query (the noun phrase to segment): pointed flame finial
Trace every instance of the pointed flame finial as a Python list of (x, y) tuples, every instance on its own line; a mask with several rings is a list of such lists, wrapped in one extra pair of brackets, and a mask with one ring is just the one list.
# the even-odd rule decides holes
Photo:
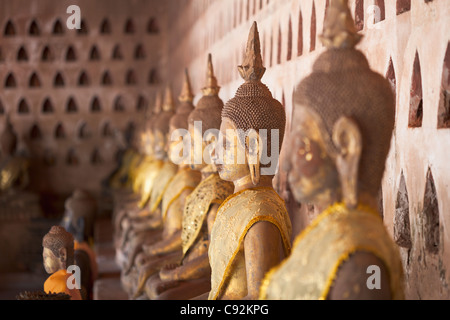
[(218, 94), (220, 90), (220, 86), (218, 86), (217, 80), (214, 74), (213, 66), (212, 61), (212, 56), (213, 55), (209, 54), (208, 55), (207, 74), (206, 85), (202, 90), (203, 95), (206, 96), (213, 96), (218, 95)]
[(348, 5), (348, 0), (332, 0), (324, 23), (323, 33), (320, 38), (324, 46), (329, 49), (335, 48), (337, 49), (354, 48), (359, 43), (362, 38), (362, 36), (358, 34)]
[(242, 65), (238, 67), (241, 77), (246, 81), (260, 81), (266, 70), (263, 66), (261, 52), (259, 34), (256, 21), (254, 22), (251, 28), (249, 35), (246, 49), (246, 53), (244, 61)]
[(182, 102), (187, 102), (192, 103), (194, 96), (192, 92), (192, 90), (189, 77), (188, 69), (185, 69), (185, 77), (181, 94), (179, 97), (179, 101)]
[(175, 108), (173, 99), (172, 90), (170, 85), (167, 85), (165, 94), (165, 98), (164, 102), (162, 106), (162, 111), (168, 112), (175, 111)]

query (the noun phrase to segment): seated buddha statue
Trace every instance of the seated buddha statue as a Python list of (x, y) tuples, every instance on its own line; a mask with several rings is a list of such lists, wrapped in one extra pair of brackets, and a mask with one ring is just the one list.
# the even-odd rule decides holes
[(43, 238), (42, 244), (43, 246), (43, 256), (44, 266), (47, 273), (51, 274), (44, 284), (44, 291), (47, 293), (64, 293), (70, 295), (72, 300), (81, 300), (81, 295), (80, 290), (76, 288), (72, 289), (66, 285), (71, 274), (66, 272), (69, 266), (74, 264), (74, 237), (61, 226), (53, 226), (47, 234)]
[(139, 282), (134, 296), (138, 296), (143, 292), (144, 286), (148, 278), (166, 264), (179, 261), (181, 257), (181, 243), (182, 221), (185, 202), (186, 198), (195, 188), (199, 183), (201, 179), (200, 171), (192, 170), (189, 165), (190, 161), (189, 152), (185, 152), (184, 147), (184, 137), (188, 132), (188, 116), (194, 109), (193, 102), (193, 96), (187, 71), (186, 69), (184, 85), (179, 100), (180, 104), (175, 115), (170, 120), (169, 125), (169, 129), (166, 139), (167, 147), (166, 151), (171, 162), (178, 165), (178, 172), (171, 180), (161, 195), (161, 200), (160, 204), (163, 227), (162, 239), (156, 243), (148, 244), (143, 246), (143, 251), (136, 260), (136, 264), (139, 275)]
[(153, 300), (183, 300), (193, 298), (210, 291), (211, 273), (208, 255), (210, 233), (219, 207), (225, 199), (233, 193), (234, 186), (231, 182), (225, 181), (220, 178), (214, 165), (211, 161), (207, 148), (215, 142), (217, 137), (212, 134), (208, 135), (207, 132), (214, 130), (218, 131), (220, 127), (223, 102), (218, 96), (220, 88), (214, 75), (211, 55), (209, 55), (207, 69), (207, 84), (202, 90), (203, 96), (198, 102), (195, 109), (188, 117), (189, 131), (191, 139), (191, 169), (201, 172), (202, 180), (196, 188), (186, 199), (183, 215), (182, 230), (181, 236), (182, 242), (183, 257), (180, 264), (172, 264), (164, 267), (147, 281), (145, 291), (148, 297)]
[(98, 270), (96, 255), (92, 247), (93, 243), (95, 215), (96, 215), (96, 203), (94, 198), (87, 192), (78, 188), (65, 202), (65, 212), (61, 222), (61, 226), (74, 237), (74, 254), (75, 264), (81, 268), (81, 282), (83, 289), (82, 293), (86, 295), (83, 299), (92, 299), (92, 290), (94, 282), (97, 278)]
[(143, 244), (154, 243), (161, 239), (162, 231), (162, 218), (160, 208), (162, 197), (166, 188), (177, 172), (178, 166), (169, 160), (167, 155), (166, 138), (169, 132), (169, 123), (171, 118), (175, 113), (175, 107), (170, 86), (166, 88), (165, 98), (161, 110), (152, 122), (153, 136), (153, 156), (158, 166), (154, 176), (151, 191), (147, 202), (143, 210), (146, 214), (128, 217), (122, 221), (122, 227), (124, 234), (124, 241), (119, 248), (116, 248), (117, 256), (121, 256), (122, 263), (122, 284), (125, 290), (131, 294), (131, 281), (137, 277), (136, 270), (131, 270), (134, 266), (135, 258), (142, 250)]
[(161, 110), (161, 99), (158, 93), (155, 105), (154, 110), (151, 116), (147, 116), (145, 127), (141, 136), (141, 144), (145, 157), (138, 175), (135, 180), (134, 186), (136, 193), (140, 195), (135, 201), (117, 201), (114, 208), (116, 213), (114, 218), (115, 228), (115, 239), (116, 249), (120, 250), (125, 246), (125, 242), (131, 237), (130, 233), (138, 233), (145, 230), (140, 230), (137, 228), (132, 228), (132, 224), (147, 219), (151, 214), (149, 207), (149, 202), (152, 190), (156, 180), (156, 177), (161, 169), (163, 164), (163, 160), (156, 158), (154, 154), (154, 141), (153, 126)]
[(7, 117), (5, 128), (0, 137), (0, 142), (2, 154), (0, 160), (0, 195), (3, 197), (22, 189), (27, 186), (29, 181), (28, 170), (29, 162), (23, 157), (16, 155), (17, 140), (17, 136), (14, 131), (12, 125)]
[(234, 183), (234, 193), (221, 204), (212, 228), (210, 244), (208, 250), (211, 269), (211, 289), (208, 295), (208, 299), (258, 299), (260, 284), (266, 272), (276, 265), (290, 253), (291, 224), (284, 202), (273, 188), (272, 182), (278, 163), (278, 157), (283, 139), (286, 119), (285, 111), (281, 103), (273, 98), (268, 88), (261, 81), (265, 69), (262, 63), (258, 30), (255, 22), (251, 28), (248, 40), (245, 59), (243, 65), (238, 67), (240, 74), (245, 81), (238, 89), (234, 98), (228, 101), (223, 108), (219, 139), (212, 153), (213, 160), (216, 165), (221, 179)]
[[(370, 69), (367, 58), (354, 47), (362, 38), (357, 32), (346, 0), (332, 0), (325, 23), (322, 40), (327, 50), (318, 57), (314, 64), (312, 73), (297, 85), (294, 95), (294, 113), (288, 146), (291, 151), (286, 163), (286, 170), (290, 171), (288, 180), (294, 196), (298, 202), (314, 203), (319, 213), (307, 228), (300, 233), (295, 240), (290, 257), (268, 273), (261, 288), (261, 299), (339, 299), (403, 299), (403, 271), (398, 249), (391, 239), (377, 210), (376, 196), (380, 188), (395, 121), (395, 104), (388, 80)], [(376, 271), (378, 280), (369, 279)]]

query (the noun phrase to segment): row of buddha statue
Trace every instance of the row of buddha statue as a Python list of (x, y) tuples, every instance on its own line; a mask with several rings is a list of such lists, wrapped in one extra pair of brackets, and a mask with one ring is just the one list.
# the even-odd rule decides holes
[[(206, 84), (202, 91), (203, 95), (195, 107), (187, 71), (177, 109), (170, 89), (166, 90), (164, 102), (158, 97), (152, 114), (147, 117), (139, 149), (125, 153), (121, 166), (109, 180), (114, 190), (114, 241), (117, 262), (120, 266), (122, 287), (132, 299), (222, 299), (226, 300), (269, 299), (403, 299), (403, 270), (398, 250), (386, 230), (378, 212), (376, 198), (381, 183), (394, 125), (394, 98), (388, 81), (370, 69), (367, 58), (355, 48), (361, 37), (357, 32), (346, 0), (331, 0), (321, 38), (326, 49), (314, 63), (312, 73), (298, 84), (293, 96), (294, 110), (291, 128), (285, 139), (286, 113), (281, 103), (272, 97), (268, 87), (261, 82), (264, 72), (256, 21), (251, 27), (244, 61), (238, 70), (244, 81), (233, 98), (224, 104), (219, 97), (219, 87), (213, 71), (211, 54), (208, 58)], [(292, 225), (284, 201), (273, 188), (274, 171), (267, 170), (271, 165), (260, 160), (268, 150), (280, 152), (282, 146), (290, 151), (280, 165), (288, 172), (288, 183), (297, 202), (315, 204), (317, 215), (291, 244)], [(182, 128), (192, 136), (190, 157), (180, 157), (176, 146), (184, 142), (172, 138), (172, 133)], [(374, 288), (368, 285), (368, 270), (374, 266), (379, 268), (380, 285)], [(204, 134), (211, 129), (219, 130), (220, 136)], [(236, 161), (235, 154), (244, 154), (244, 161)], [(239, 134), (248, 131), (256, 132), (256, 137)], [(202, 124), (200, 133), (194, 124), (200, 120)], [(203, 161), (191, 161), (196, 156)], [(264, 129), (270, 134), (261, 135)]]

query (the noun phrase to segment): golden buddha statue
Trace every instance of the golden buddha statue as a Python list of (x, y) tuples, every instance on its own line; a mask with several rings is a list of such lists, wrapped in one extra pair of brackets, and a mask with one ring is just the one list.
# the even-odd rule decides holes
[(381, 184), (394, 126), (394, 98), (388, 81), (370, 69), (367, 59), (355, 46), (361, 38), (356, 31), (347, 2), (343, 0), (332, 0), (325, 23), (322, 40), (327, 50), (321, 54), (314, 64), (312, 74), (305, 78), (297, 87), (294, 94), (294, 114), (288, 147), (291, 152), (284, 165), (289, 173), (289, 184), (296, 200), (300, 202), (314, 203), (320, 213), (312, 222), (295, 240), (291, 256), (269, 272), (261, 288), (261, 299), (403, 299), (403, 271), (398, 249), (389, 236), (377, 211), (376, 197)]
[[(245, 82), (238, 89), (235, 97), (226, 103), (223, 109), (220, 136), (213, 152), (213, 158), (221, 178), (234, 183), (234, 194), (226, 199), (219, 208), (212, 228), (209, 249), (209, 258), (211, 269), (211, 288), (208, 299), (258, 299), (260, 284), (266, 272), (279, 263), (290, 251), (291, 224), (284, 202), (272, 187), (272, 183), (284, 134), (286, 116), (282, 104), (273, 98), (269, 89), (260, 81), (265, 71), (262, 62), (258, 29), (255, 21), (250, 31), (244, 63), (237, 68)], [(270, 158), (263, 157), (269, 154)]]
[(161, 205), (162, 198), (165, 190), (177, 172), (178, 166), (168, 159), (167, 150), (166, 146), (170, 120), (175, 114), (175, 107), (170, 86), (167, 86), (165, 97), (161, 110), (152, 122), (153, 136), (153, 156), (158, 165), (148, 201), (144, 210), (146, 214), (141, 214), (133, 219), (125, 219), (122, 223), (122, 228), (126, 230), (125, 235), (125, 241), (117, 251), (116, 256), (120, 257), (123, 262), (121, 279), (123, 288), (131, 295), (136, 285), (137, 271), (135, 267), (134, 269), (136, 256), (142, 251), (143, 245), (154, 243), (160, 240), (163, 232), (162, 226)]
[[(178, 172), (167, 185), (160, 197), (161, 218), (163, 223), (163, 231), (161, 241), (148, 245), (144, 245), (143, 251), (137, 259), (136, 264), (139, 274), (139, 282), (135, 293), (135, 297), (140, 295), (143, 292), (145, 284), (148, 278), (166, 264), (179, 261), (181, 257), (181, 241), (182, 219), (186, 197), (192, 192), (199, 183), (201, 179), (201, 175), (199, 171), (192, 170), (189, 166), (190, 160), (188, 152), (187, 156), (184, 151), (184, 137), (188, 132), (188, 116), (194, 110), (193, 101), (193, 96), (187, 71), (186, 69), (185, 75), (185, 79), (182, 92), (179, 98), (180, 104), (175, 115), (170, 119), (168, 135), (166, 137), (167, 152), (170, 161), (174, 164), (178, 164)], [(183, 146), (180, 150), (179, 146)]]
[(79, 289), (73, 288), (75, 289), (68, 288), (67, 282), (70, 276), (67, 272), (67, 268), (74, 263), (74, 237), (61, 226), (53, 226), (48, 233), (44, 236), (42, 244), (43, 246), (43, 256), (45, 271), (52, 275), (44, 282), (44, 291), (47, 293), (64, 293), (70, 295), (72, 300), (81, 300), (81, 294)]
[(154, 153), (154, 137), (153, 130), (154, 124), (158, 117), (161, 111), (161, 96), (157, 94), (154, 110), (152, 115), (147, 115), (145, 129), (141, 136), (141, 145), (145, 155), (143, 162), (138, 175), (134, 181), (134, 186), (136, 193), (140, 194), (139, 199), (116, 203), (115, 208), (117, 213), (115, 216), (115, 242), (117, 251), (123, 250), (129, 238), (135, 238), (139, 236), (135, 235), (144, 231), (148, 231), (148, 227), (140, 230), (138, 226), (142, 225), (141, 221), (147, 221), (149, 217), (152, 213), (149, 209), (149, 202), (152, 190), (158, 175), (163, 165), (163, 160), (155, 158)]
[(5, 128), (0, 137), (0, 142), (2, 154), (0, 160), (0, 194), (3, 195), (20, 190), (27, 186), (29, 181), (28, 170), (29, 162), (23, 157), (16, 155), (17, 137), (9, 120), (9, 116), (8, 115), (6, 122)]
[(145, 291), (148, 297), (153, 300), (176, 300), (193, 298), (209, 291), (211, 286), (211, 271), (209, 263), (208, 252), (210, 234), (217, 211), (222, 202), (233, 193), (234, 187), (232, 183), (221, 179), (210, 159), (207, 147), (214, 143), (216, 138), (213, 134), (203, 137), (208, 130), (219, 130), (220, 126), (223, 103), (218, 95), (220, 88), (214, 75), (211, 55), (208, 55), (207, 84), (202, 90), (203, 96), (199, 101), (195, 109), (188, 117), (189, 131), (191, 139), (191, 151), (193, 155), (190, 167), (194, 170), (201, 172), (202, 180), (195, 190), (187, 197), (184, 209), (181, 238), (182, 242), (183, 258), (180, 264), (173, 264), (163, 267), (160, 272), (152, 276), (147, 282)]
[(96, 211), (97, 209), (95, 199), (87, 192), (77, 188), (72, 195), (65, 201), (65, 211), (64, 216), (61, 222), (61, 226), (74, 237), (74, 257), (76, 264), (81, 270), (81, 283), (84, 290), (83, 293), (87, 296), (83, 299), (92, 299), (92, 291), (94, 282), (97, 278), (98, 274), (98, 269), (96, 255), (92, 247), (93, 246), (94, 226)]

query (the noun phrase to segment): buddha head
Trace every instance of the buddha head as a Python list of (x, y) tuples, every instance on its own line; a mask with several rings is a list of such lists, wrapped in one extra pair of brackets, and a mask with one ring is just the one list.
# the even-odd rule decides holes
[(161, 94), (159, 91), (156, 95), (154, 107), (152, 112), (147, 112), (145, 116), (144, 125), (141, 135), (141, 145), (145, 155), (150, 156), (154, 156), (154, 136), (153, 129), (155, 121), (161, 111), (162, 105), (162, 99)]
[(1, 151), (6, 155), (12, 155), (15, 153), (17, 145), (17, 136), (15, 133), (11, 123), (9, 119), (9, 117), (7, 117), (5, 128), (0, 137), (1, 148), (2, 150)]
[(154, 155), (156, 159), (163, 160), (167, 160), (167, 152), (168, 136), (170, 128), (170, 120), (175, 114), (175, 107), (173, 99), (171, 87), (167, 85), (164, 102), (162, 106), (161, 112), (154, 118), (153, 127), (154, 151)]
[(289, 172), (288, 180), (293, 194), (297, 201), (319, 204), (325, 204), (342, 201), (350, 208), (354, 208), (357, 204), (360, 193), (376, 195), (380, 187), (395, 120), (395, 102), (388, 81), (370, 69), (366, 57), (354, 47), (362, 37), (357, 34), (346, 0), (333, 0), (329, 9), (321, 38), (327, 50), (314, 63), (312, 73), (297, 86), (293, 95), (294, 113), (287, 147), (290, 152), (285, 163), (285, 170)]
[[(188, 119), (189, 125), (189, 131), (191, 139), (191, 160), (190, 165), (192, 169), (199, 171), (212, 164), (211, 155), (211, 148), (216, 141), (221, 122), (221, 116), (224, 103), (218, 96), (220, 90), (214, 73), (211, 53), (208, 56), (206, 85), (202, 90), (203, 95), (197, 104), (195, 110), (191, 112)], [(213, 165), (211, 170), (216, 171)]]
[(71, 233), (67, 232), (63, 227), (59, 226), (53, 226), (48, 233), (44, 236), (42, 244), (43, 246), (43, 253), (44, 267), (47, 273), (51, 274), (56, 272), (62, 269), (66, 269), (74, 263), (74, 239)]
[(97, 209), (95, 199), (87, 192), (77, 188), (72, 195), (65, 201), (65, 212), (61, 224), (68, 232), (72, 234), (76, 241), (83, 242), (92, 239), (93, 235), (93, 231), (96, 209)]
[(188, 165), (190, 161), (189, 156), (189, 150), (188, 146), (183, 146), (186, 140), (185, 137), (188, 132), (188, 116), (194, 109), (193, 100), (194, 96), (191, 87), (189, 77), (188, 70), (185, 70), (185, 77), (181, 94), (179, 97), (179, 105), (174, 116), (170, 119), (169, 126), (169, 131), (167, 139), (167, 150), (170, 160), (174, 163), (180, 165)]
[(238, 67), (240, 74), (245, 81), (238, 89), (234, 98), (228, 101), (223, 108), (219, 140), (214, 151), (214, 158), (220, 177), (224, 180), (234, 182), (250, 176), (254, 186), (258, 184), (262, 176), (272, 179), (276, 172), (279, 154), (284, 135), (286, 119), (285, 111), (281, 103), (273, 98), (270, 91), (261, 81), (265, 69), (262, 64), (259, 36), (256, 21), (252, 26), (248, 40), (245, 59), (243, 65)]

